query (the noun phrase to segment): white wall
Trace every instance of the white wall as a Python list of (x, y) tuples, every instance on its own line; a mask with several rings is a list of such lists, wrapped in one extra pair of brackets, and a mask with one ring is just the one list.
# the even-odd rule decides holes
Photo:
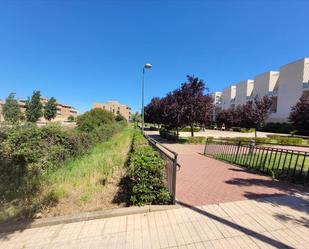
[(279, 72), (275, 71), (269, 71), (262, 74), (255, 76), (254, 81), (254, 85), (253, 89), (252, 96), (255, 97), (257, 96), (262, 97), (269, 94), (269, 92), (273, 92), (274, 91), (279, 78)]
[(227, 87), (223, 90), (222, 95), (222, 109), (227, 109), (231, 107), (231, 99), (234, 99), (236, 94), (236, 86), (232, 85), (232, 86)]
[(251, 96), (253, 90), (254, 82), (253, 80), (247, 80), (240, 82), (237, 84), (236, 85), (236, 92), (235, 105), (242, 105), (246, 104), (247, 100), (247, 97)]
[(307, 59), (302, 59), (283, 66), (280, 69), (279, 83), (278, 94), (278, 105), (277, 112), (271, 115), (272, 122), (273, 121), (285, 122), (288, 121), (289, 114), (291, 110), (291, 107), (295, 105), (301, 96), (303, 92), (303, 85), (309, 65), (309, 58), (305, 58)]

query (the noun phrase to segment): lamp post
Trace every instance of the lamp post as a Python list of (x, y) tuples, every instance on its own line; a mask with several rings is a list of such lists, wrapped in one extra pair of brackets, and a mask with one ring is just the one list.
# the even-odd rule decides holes
[(151, 69), (152, 67), (152, 65), (148, 63), (143, 66), (142, 79), (142, 132), (144, 135), (144, 79), (145, 69)]

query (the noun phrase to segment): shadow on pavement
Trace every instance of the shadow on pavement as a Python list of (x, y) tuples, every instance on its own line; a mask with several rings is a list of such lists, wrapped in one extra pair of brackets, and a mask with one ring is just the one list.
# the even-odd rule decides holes
[(249, 236), (259, 240), (272, 246), (276, 248), (293, 248), (293, 247), (262, 234), (256, 232), (252, 230), (232, 222), (221, 217), (217, 216), (197, 207), (181, 202), (178, 201), (177, 203), (182, 206), (186, 207), (198, 213), (208, 217), (209, 218), (217, 221), (236, 230), (240, 231)]

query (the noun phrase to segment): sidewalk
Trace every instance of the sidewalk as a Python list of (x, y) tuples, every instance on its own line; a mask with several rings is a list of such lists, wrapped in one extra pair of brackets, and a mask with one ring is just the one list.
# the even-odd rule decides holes
[(60, 225), (29, 229), (8, 234), (0, 234), (0, 248), (82, 248), (102, 248), (106, 249), (139, 248), (147, 249), (172, 248), (261, 248), (297, 248), (304, 249), (309, 248), (309, 201), (304, 197), (285, 196), (252, 200), (248, 200), (196, 207), (190, 206), (151, 213), (139, 214)]

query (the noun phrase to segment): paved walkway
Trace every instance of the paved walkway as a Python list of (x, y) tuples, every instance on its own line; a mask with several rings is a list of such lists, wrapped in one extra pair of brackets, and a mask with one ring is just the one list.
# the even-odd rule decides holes
[(106, 249), (137, 248), (145, 249), (174, 248), (226, 248), (230, 249), (237, 248), (249, 249), (260, 248), (297, 248), (304, 249), (309, 248), (309, 201), (302, 197), (277, 197), (254, 200), (247, 200), (223, 204), (181, 208), (155, 212), (81, 222), (36, 228), (13, 232), (9, 234), (0, 234), (0, 248), (53, 248), (57, 249), (66, 248), (102, 248)]
[[(201, 131), (197, 132), (194, 133), (195, 136), (199, 136), (219, 138), (230, 137), (255, 137), (255, 133), (254, 132), (248, 133), (237, 132), (231, 131), (226, 131), (216, 130), (206, 129), (205, 131)], [(257, 137), (266, 137), (270, 135), (278, 135), (283, 136), (287, 136), (290, 134), (283, 134), (267, 132), (263, 132), (257, 131)], [(180, 132), (180, 136), (183, 137), (187, 137), (191, 136), (191, 133), (189, 132)]]
[[(271, 177), (259, 174), (255, 172), (227, 163), (203, 156), (204, 145), (175, 144), (171, 143), (165, 143), (161, 140), (163, 144), (178, 153), (178, 161), (181, 167), (177, 174), (176, 198), (179, 202), (194, 205), (216, 204), (219, 203), (264, 197), (270, 196), (289, 195), (303, 190), (302, 187), (295, 187), (294, 185), (284, 182), (271, 180)], [(152, 136), (156, 139), (160, 138), (157, 136)]]

